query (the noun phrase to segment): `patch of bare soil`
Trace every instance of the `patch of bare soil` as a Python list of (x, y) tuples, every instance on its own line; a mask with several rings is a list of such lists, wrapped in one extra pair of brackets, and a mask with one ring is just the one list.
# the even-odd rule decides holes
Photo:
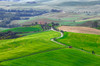
[(90, 34), (95, 34), (100, 35), (100, 30), (88, 27), (82, 27), (70, 26), (62, 26), (57, 29), (69, 32), (81, 33)]

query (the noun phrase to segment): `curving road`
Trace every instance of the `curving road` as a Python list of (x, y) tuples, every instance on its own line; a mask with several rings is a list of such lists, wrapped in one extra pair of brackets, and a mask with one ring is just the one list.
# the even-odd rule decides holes
[[(58, 31), (54, 30), (51, 26), (51, 29), (50, 30), (58, 32), (60, 32), (61, 36), (56, 38), (55, 39), (59, 39), (63, 37), (64, 36), (63, 32)], [(62, 45), (66, 46), (66, 45), (59, 42), (55, 41), (53, 37), (51, 40), (51, 41), (56, 43)], [(68, 47), (69, 46), (67, 46), (67, 47)]]

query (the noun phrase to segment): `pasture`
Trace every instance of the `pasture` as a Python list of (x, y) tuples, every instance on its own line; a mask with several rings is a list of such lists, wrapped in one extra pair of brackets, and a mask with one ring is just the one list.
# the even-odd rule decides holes
[(95, 53), (100, 55), (100, 35), (88, 34), (76, 33), (68, 32), (64, 32), (64, 37), (62, 37), (62, 38), (55, 40), (59, 42), (67, 45), (70, 46), (80, 49), (87, 51), (91, 53), (92, 53), (93, 50)]
[(36, 26), (24, 27), (11, 28), (6, 30), (1, 31), (3, 32), (11, 31), (16, 32), (33, 32), (42, 31), (42, 29), (40, 25), (36, 25)]
[(99, 56), (95, 56), (91, 54), (89, 54), (85, 52), (80, 51), (75, 49), (71, 49), (65, 48), (64, 49), (60, 49), (52, 51), (41, 53), (25, 57), (22, 58), (9, 61), (2, 62), (1, 65), (8, 66), (20, 66), (18, 65), (25, 66), (97, 66), (95, 65), (99, 66), (100, 65), (99, 61), (100, 63), (100, 57)]
[(0, 61), (5, 61), (17, 58), (19, 58), (34, 54), (43, 52), (57, 49), (65, 47), (63, 46), (58, 44), (51, 41), (50, 39), (53, 38), (61, 36), (60, 35), (60, 33), (52, 31), (47, 31), (43, 32), (35, 34), (22, 37), (14, 39), (0, 40)]

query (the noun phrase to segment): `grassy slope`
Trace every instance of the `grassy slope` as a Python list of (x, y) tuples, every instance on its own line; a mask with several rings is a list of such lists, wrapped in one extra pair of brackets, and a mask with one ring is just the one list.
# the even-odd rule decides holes
[(60, 33), (52, 31), (47, 31), (45, 32), (39, 33), (23, 37), (15, 39), (4, 40), (0, 40), (0, 61), (2, 61), (15, 58), (21, 57), (32, 54), (39, 52), (41, 52), (54, 49), (61, 48), (65, 46), (62, 46), (51, 41), (49, 40), (52, 38), (60, 36)]
[(60, 25), (64, 25), (75, 26), (79, 24), (82, 24), (86, 22), (67, 22), (63, 21), (65, 22), (61, 22)]
[(96, 54), (100, 54), (100, 35), (84, 34), (78, 33), (73, 33), (67, 32), (69, 33), (65, 32), (64, 35), (64, 37), (60, 39), (58, 39), (56, 40), (67, 45), (71, 46), (82, 49), (86, 50), (90, 52), (95, 51)]
[[(60, 34), (56, 32), (52, 31), (48, 31), (44, 32), (31, 35), (25, 37), (17, 38), (19, 39), (2, 40), (0, 42), (1, 42), (0, 45), (0, 61), (4, 61), (2, 62), (1, 63), (0, 62), (1, 66), (98, 66), (100, 65), (99, 61), (100, 63), (100, 56), (93, 55), (73, 48), (74, 49), (67, 49), (69, 48), (64, 49), (64, 46), (62, 46), (53, 42), (50, 41), (50, 38), (54, 38), (55, 37), (60, 36)], [(64, 36), (64, 37), (56, 41), (68, 43), (67, 45), (71, 45), (70, 44), (78, 48), (82, 47), (81, 46), (85, 48), (86, 49), (94, 49), (96, 44), (96, 41), (99, 41), (99, 37), (100, 37), (99, 35), (81, 34), (79, 33), (68, 33), (68, 35), (65, 31)], [(13, 59), (13, 60), (5, 61), (2, 60), (6, 60), (8, 59)], [(91, 45), (92, 42), (95, 45)], [(43, 52), (43, 53), (38, 53), (36, 52)], [(58, 48), (63, 48), (61, 49), (56, 49)], [(53, 49), (52, 51), (48, 51), (49, 50), (50, 50)], [(14, 59), (12, 58), (17, 58), (19, 59)], [(48, 52), (44, 52), (42, 51), (46, 51)], [(22, 58), (18, 58), (19, 57), (22, 57)], [(36, 55), (33, 54), (36, 53), (38, 54), (34, 54)], [(98, 47), (97, 49), (99, 49)], [(24, 57), (22, 56), (26, 56)], [(85, 45), (86, 44), (88, 45)], [(30, 56), (27, 56), (28, 55)]]
[(42, 29), (40, 25), (35, 25), (37, 26), (27, 27), (21, 27), (13, 28), (2, 31), (3, 32), (11, 31), (16, 32), (25, 32), (38, 31), (42, 31)]
[(89, 54), (78, 50), (72, 49), (62, 49), (58, 50), (47, 52), (34, 55), (29, 56), (14, 60), (10, 61), (3, 62), (0, 64), (7, 66), (99, 66), (100, 65), (99, 61), (100, 63), (100, 57), (92, 55), (93, 54)]
[(0, 28), (0, 31), (7, 30), (9, 28)]
[(100, 27), (96, 28), (100, 30)]

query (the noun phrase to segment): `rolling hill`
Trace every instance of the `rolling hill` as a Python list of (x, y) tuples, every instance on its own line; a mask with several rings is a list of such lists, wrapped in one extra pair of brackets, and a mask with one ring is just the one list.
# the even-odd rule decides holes
[(89, 1), (87, 2), (88, 1), (84, 2), (77, 1), (79, 2), (75, 1), (70, 1), (72, 2), (64, 2), (59, 4), (59, 6), (91, 6), (96, 5), (100, 5), (100, 1)]
[(1, 62), (20, 58), (27, 56), (36, 54), (44, 52), (46, 52), (54, 50), (63, 48), (64, 46), (58, 44), (51, 41), (49, 40), (52, 38), (60, 36), (60, 33), (52, 31), (47, 31), (39, 33), (31, 35), (30, 35), (23, 37), (19, 37), (21, 38), (14, 39), (0, 40), (0, 60)]
[(68, 32), (64, 32), (64, 37), (63, 37), (59, 39), (56, 40), (59, 42), (65, 44), (69, 46), (70, 46), (84, 50), (90, 52), (88, 53), (92, 53), (92, 51), (95, 51), (95, 53), (100, 55), (100, 47), (99, 49), (100, 45), (100, 35), (89, 34), (75, 33)]
[[(100, 35), (84, 34), (66, 32), (64, 33), (64, 37), (61, 38), (56, 40), (57, 41), (65, 44), (65, 46), (51, 41), (52, 38), (55, 38), (60, 36), (60, 34), (59, 32), (51, 31), (47, 31), (39, 33), (38, 33), (22, 37), (15, 39), (0, 40), (0, 61), (1, 61), (0, 65), (3, 66), (20, 66), (18, 65), (25, 66), (56, 66), (90, 66), (88, 65), (93, 66), (100, 65), (100, 56), (98, 55), (94, 55), (90, 52), (92, 51), (95, 51), (96, 54), (100, 54), (99, 52), (100, 36)], [(72, 48), (67, 48), (66, 46), (70, 46), (72, 46)], [(75, 47), (77, 48), (74, 48)], [(84, 50), (86, 51), (83, 51)], [(89, 52), (91, 53), (88, 53)]]
[(20, 27), (7, 29), (2, 31), (3, 32), (11, 31), (16, 32), (35, 32), (42, 31), (42, 29), (40, 25), (35, 25), (37, 26), (25, 27)]
[(7, 65), (8, 66), (20, 66), (18, 65), (25, 66), (97, 66), (95, 65), (99, 66), (100, 65), (99, 61), (100, 63), (100, 57), (99, 56), (95, 56), (87, 53), (85, 52), (79, 51), (79, 50), (64, 48), (66, 49), (61, 49), (48, 52), (36, 54), (37, 55), (33, 55), (26, 57), (24, 57), (22, 58), (9, 61), (4, 62), (0, 63), (5, 66)]

